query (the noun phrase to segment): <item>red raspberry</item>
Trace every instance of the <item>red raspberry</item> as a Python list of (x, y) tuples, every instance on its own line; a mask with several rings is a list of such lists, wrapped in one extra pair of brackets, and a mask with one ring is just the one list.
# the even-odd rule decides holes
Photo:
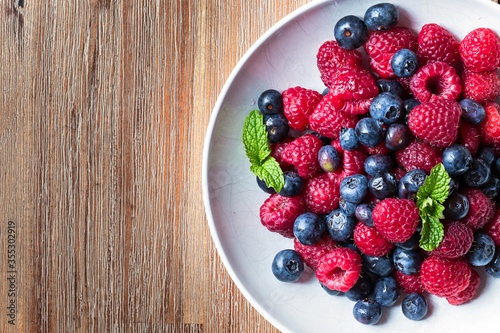
[(444, 62), (433, 62), (421, 67), (412, 78), (410, 84), (410, 88), (414, 96), (422, 103), (430, 101), (436, 97), (440, 97), (446, 99), (456, 100), (460, 95), (462, 88), (459, 76), (454, 68)]
[(404, 291), (408, 294), (415, 293), (424, 294), (425, 290), (422, 285), (420, 279), (420, 272), (417, 273), (412, 275), (406, 275), (401, 272), (402, 271), (396, 270), (395, 271), (395, 278), (396, 280)]
[(444, 222), (444, 235), (442, 240), (438, 247), (434, 249), (431, 253), (433, 255), (444, 258), (450, 258), (450, 259), (462, 257), (468, 252), (472, 245), (474, 239), (473, 232), (471, 228), (465, 224), (460, 222)]
[(465, 70), (462, 75), (462, 79), (463, 93), (462, 97), (474, 100), (475, 101), (480, 104), (485, 104), (494, 101), (500, 94), (500, 79), (496, 71), (483, 72), (479, 73), (473, 72), (469, 70)]
[(284, 161), (297, 167), (298, 172), (301, 177), (305, 179), (311, 178), (321, 170), (318, 160), (318, 153), (322, 146), (322, 140), (312, 134), (306, 134), (296, 139), (287, 145), (283, 150), (281, 156)]
[(411, 200), (403, 199), (387, 198), (377, 204), (373, 211), (373, 220), (375, 228), (386, 238), (390, 241), (400, 243), (407, 241), (415, 232), (419, 222), (419, 213), (416, 204)]
[(293, 168), (293, 166), (283, 160), (281, 156), (283, 150), (289, 143), (293, 141), (293, 138), (289, 137), (283, 141), (279, 143), (273, 144), (270, 145), (271, 152), (270, 156), (274, 157), (280, 166), (282, 170), (289, 170)]
[(480, 276), (475, 270), (471, 269), (471, 275), (469, 283), (467, 288), (453, 296), (447, 297), (446, 300), (452, 305), (460, 305), (472, 300), (476, 293), (478, 289), (480, 282)]
[(323, 83), (328, 87), (332, 86), (331, 78), (332, 74), (341, 67), (348, 66), (360, 66), (362, 59), (361, 54), (356, 50), (346, 50), (340, 47), (336, 41), (327, 41), (319, 47), (317, 55), (317, 64)]
[(410, 129), (414, 135), (434, 146), (442, 148), (448, 147), (455, 142), (457, 138), (460, 119), (462, 112), (460, 104), (454, 100), (450, 100), (439, 98), (416, 106), (410, 113), (408, 119), (408, 124)]
[(357, 149), (352, 151), (344, 151), (343, 156), (343, 163), (344, 177), (345, 177), (357, 174), (364, 174), (364, 163), (367, 157), (367, 154), (362, 146)]
[(484, 106), (486, 113), (486, 117), (484, 121), (477, 127), (481, 142), (482, 142), (486, 145), (490, 145), (496, 147), (500, 147), (500, 106), (494, 102), (490, 102)]
[(421, 266), (420, 279), (422, 284), (426, 290), (430, 293), (440, 297), (449, 297), (455, 295), (468, 287), (471, 274), (471, 270), (467, 263), (464, 259), (451, 259), (441, 258), (434, 256), (430, 256), (424, 260)]
[(460, 192), (466, 196), (469, 202), (469, 211), (467, 215), (459, 221), (467, 224), (474, 232), (487, 224), (493, 217), (495, 213), (495, 209), (493, 201), (484, 194), (481, 190), (474, 188), (467, 188)]
[(306, 265), (310, 267), (315, 271), (321, 258), (321, 257), (330, 252), (336, 248), (336, 242), (332, 239), (328, 233), (326, 233), (319, 242), (313, 245), (305, 245), (301, 243), (295, 238), (294, 241), (294, 250), (298, 252), (301, 257)]
[(423, 26), (418, 36), (418, 47), (417, 52), (420, 65), (425, 65), (431, 62), (444, 62), (458, 70), (462, 67), (459, 51), (459, 43), (448, 30), (439, 25), (434, 23), (430, 23)]
[(389, 154), (393, 151), (391, 150), (384, 145), (386, 144), (382, 142), (381, 144), (375, 147), (366, 147), (365, 145), (364, 149), (371, 155), (380, 154)]
[(332, 182), (327, 174), (322, 174), (307, 181), (304, 195), (307, 208), (311, 211), (317, 214), (326, 214), (337, 208), (339, 204), (339, 198), (340, 194), (339, 187)]
[(484, 227), (484, 232), (492, 238), (495, 243), (496, 246), (500, 246), (500, 207), (496, 207), (494, 215), (493, 217)]
[(361, 257), (357, 252), (348, 248), (338, 247), (320, 258), (316, 272), (316, 276), (321, 284), (332, 290), (336, 290), (344, 292), (348, 291), (357, 281), (361, 272)]
[(430, 146), (427, 142), (420, 141), (415, 140), (409, 146), (402, 150), (396, 152), (396, 160), (399, 166), (406, 170), (407, 172), (414, 169), (421, 169), (430, 174), (431, 169), (437, 164), (441, 163), (441, 152), (438, 148)]
[(322, 135), (332, 139), (338, 139), (342, 127), (349, 128), (355, 127), (357, 120), (356, 116), (349, 115), (342, 111), (338, 105), (342, 105), (342, 103), (337, 100), (331, 95), (326, 95), (316, 107), (309, 118), (309, 124), (311, 129)]
[(330, 180), (335, 186), (340, 187), (340, 184), (342, 180), (345, 176), (345, 174), (343, 170), (340, 168), (333, 172), (326, 172), (326, 174), (329, 178)]
[(386, 239), (377, 229), (373, 227), (369, 227), (360, 222), (359, 221), (354, 231), (354, 242), (363, 254), (374, 256), (382, 256), (387, 254), (394, 246), (394, 244)]
[(301, 214), (305, 213), (306, 209), (304, 201), (301, 196), (291, 197), (284, 197), (278, 194), (272, 194), (263, 204), (260, 208), (260, 216), (261, 222), (269, 231), (276, 232), (288, 238), (293, 238), (293, 226), (296, 218)]
[(458, 135), (456, 143), (459, 143), (465, 146), (470, 152), (473, 157), (477, 151), (479, 147), (480, 141), (478, 132), (475, 126), (471, 124), (466, 121), (463, 121), (460, 126)]
[(500, 65), (500, 41), (495, 32), (488, 28), (478, 28), (466, 35), (459, 47), (460, 56), (466, 68), (476, 72), (489, 71), (496, 70)]
[(292, 87), (294, 88), (289, 88), (282, 93), (283, 98), (284, 112), (285, 117), (288, 119), (290, 127), (300, 131), (305, 130), (308, 124), (308, 119), (314, 110), (316, 106), (324, 96), (316, 91), (299, 87)]

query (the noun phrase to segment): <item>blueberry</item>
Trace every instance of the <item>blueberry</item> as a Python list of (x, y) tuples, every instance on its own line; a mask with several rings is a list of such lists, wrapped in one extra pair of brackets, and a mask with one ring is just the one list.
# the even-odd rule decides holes
[(460, 103), (462, 110), (462, 118), (470, 123), (474, 125), (478, 125), (482, 123), (486, 117), (486, 113), (484, 107), (480, 104), (470, 99), (465, 98), (460, 101)]
[(443, 205), (445, 209), (444, 210), (444, 216), (448, 219), (455, 220), (459, 220), (465, 217), (469, 211), (470, 205), (469, 201), (466, 196), (460, 193), (454, 193), (447, 198)]
[(373, 288), (373, 284), (371, 278), (366, 274), (362, 274), (358, 279), (354, 286), (346, 292), (345, 291), (345, 296), (350, 300), (356, 302), (369, 296), (372, 292)]
[(365, 172), (369, 175), (374, 176), (378, 174), (390, 172), (393, 167), (393, 162), (390, 156), (382, 154), (374, 154), (376, 155), (371, 155), (366, 158), (364, 164), (364, 168)]
[(387, 276), (393, 272), (394, 266), (392, 256), (388, 255), (382, 256), (377, 256), (363, 255), (362, 257), (364, 269), (378, 276)]
[(460, 186), (459, 180), (458, 179), (454, 177), (450, 177), (449, 190), (449, 195), (450, 195), (458, 190)]
[(306, 134), (311, 134), (317, 137), (322, 141), (323, 145), (329, 145), (332, 143), (332, 139), (322, 135), (316, 132), (309, 129), (308, 129), (303, 133)]
[(395, 26), (398, 22), (399, 18), (399, 12), (396, 6), (392, 4), (388, 3), (379, 3), (370, 7), (369, 7), (365, 13), (364, 18), (365, 23), (369, 30), (383, 30), (388, 29)]
[(340, 193), (344, 200), (355, 204), (359, 204), (363, 199), (367, 193), (368, 187), (368, 180), (366, 176), (359, 174), (354, 175), (345, 177), (341, 182), (340, 187)]
[(382, 200), (397, 195), (398, 189), (398, 182), (394, 174), (388, 173), (381, 173), (383, 174), (378, 174), (374, 176), (370, 179), (368, 188), (375, 198)]
[(393, 259), (396, 270), (397, 269), (406, 275), (412, 275), (417, 273), (420, 269), (423, 259), (421, 253), (417, 250), (407, 250), (397, 247), (393, 251)]
[(322, 93), (323, 96), (325, 96), (329, 94), (329, 88), (325, 88)]
[[(410, 197), (418, 192), (419, 188), (424, 184), (427, 177), (426, 172), (421, 169), (414, 169), (407, 172), (401, 179), (399, 183), (399, 190), (401, 190), (402, 185), (410, 195)], [(405, 198), (408, 199), (410, 198)]]
[(495, 278), (500, 278), (500, 250), (496, 250), (492, 261), (488, 264), (485, 267), (486, 272), (490, 275)]
[(352, 15), (348, 15), (340, 19), (336, 24), (334, 28), (334, 35), (337, 42), (341, 48), (348, 50), (352, 50), (361, 47), (368, 38), (368, 30), (365, 24), (362, 20), (357, 17)]
[(300, 256), (296, 251), (287, 249), (288, 250), (283, 250), (277, 253), (273, 260), (272, 267), (272, 271), (275, 277), (279, 280), (283, 282), (294, 282), (298, 280), (301, 276), (304, 269), (304, 265), (302, 260)]
[(260, 111), (263, 115), (267, 115), (283, 113), (284, 109), (283, 102), (283, 98), (280, 92), (274, 89), (270, 89), (265, 91), (259, 96), (258, 101), (258, 106)]
[(408, 117), (411, 111), (417, 106), (421, 104), (421, 103), (418, 99), (414, 98), (412, 98), (403, 101), (403, 105), (405, 112), (403, 123), (406, 125), (408, 125)]
[(356, 135), (355, 130), (354, 128), (342, 128), (340, 132), (339, 141), (340, 145), (344, 150), (351, 151), (355, 150), (359, 147), (360, 143), (359, 140)]
[(375, 207), (375, 205), (370, 203), (361, 203), (356, 207), (355, 214), (356, 218), (362, 223), (367, 226), (372, 227), (374, 226), (373, 219), (373, 210)]
[(330, 235), (333, 240), (341, 242), (345, 242), (353, 237), (353, 233), (357, 223), (356, 219), (348, 216), (339, 209), (336, 209), (329, 214), (326, 218), (327, 228)]
[(492, 166), (494, 173), (498, 176), (500, 176), (500, 158), (498, 158)]
[(282, 196), (287, 197), (291, 197), (296, 196), (301, 194), (305, 186), (305, 181), (297, 172), (293, 171), (286, 171), (282, 174), (284, 174), (284, 184), (281, 191), (278, 193)]
[(411, 320), (417, 321), (423, 319), (427, 313), (428, 307), (426, 299), (421, 294), (413, 293), (406, 296), (403, 300), (401, 305), (402, 307), (402, 311), (405, 316), (406, 317)]
[(374, 300), (382, 306), (392, 306), (396, 302), (400, 295), (399, 286), (397, 282), (394, 278), (390, 276), (385, 276), (387, 277), (382, 277), (376, 280), (374, 284)]
[(495, 153), (493, 149), (489, 147), (482, 147), (477, 153), (475, 156), (484, 160), (488, 166), (492, 167), (492, 166), (495, 161)]
[(342, 242), (340, 244), (340, 246), (343, 247), (351, 249), (355, 251), (359, 254), (362, 255), (362, 253), (358, 247), (357, 246), (352, 239), (344, 242)]
[(267, 135), (267, 139), (269, 143), (280, 143), (288, 137), (289, 126), (289, 122), (283, 114), (273, 114), (271, 115), (266, 115), (264, 118), (264, 123), (266, 127)]
[(368, 118), (363, 118), (359, 120), (355, 127), (356, 134), (361, 144), (367, 147), (376, 147), (382, 143), (384, 139), (384, 130), (380, 124), (377, 120), (370, 117), (366, 117)]
[(465, 146), (458, 144), (454, 144), (444, 149), (442, 156), (442, 162), (445, 169), (450, 176), (460, 175), (464, 173), (472, 166), (473, 160), (469, 150)]
[(326, 145), (321, 148), (318, 153), (318, 161), (322, 169), (327, 172), (334, 172), (340, 167), (342, 159), (341, 160), (341, 155), (336, 149), (336, 148), (330, 145)]
[(419, 64), (417, 55), (412, 51), (408, 49), (402, 49), (396, 52), (395, 52), (391, 59), (391, 68), (396, 76), (402, 78), (406, 78), (412, 76), (417, 71)]
[(256, 180), (259, 187), (260, 188), (265, 192), (269, 194), (273, 194), (276, 193), (273, 187), (268, 187), (265, 181), (261, 179), (257, 176), (256, 175)]
[(308, 245), (313, 245), (319, 242), (325, 232), (325, 224), (323, 220), (317, 215), (311, 212), (307, 212), (298, 216), (294, 222), (293, 231), (294, 235), (301, 244)]
[(339, 199), (339, 206), (340, 208), (347, 216), (354, 217), (356, 212), (357, 204), (351, 203), (343, 199), (342, 195)]
[(466, 258), (469, 264), (473, 266), (483, 266), (487, 265), (492, 261), (495, 254), (495, 244), (493, 240), (490, 236), (483, 233), (474, 233), (474, 241), (472, 246), (468, 253), (466, 254)]
[(341, 291), (330, 289), (323, 284), (321, 282), (320, 284), (323, 289), (324, 290), (330, 295), (335, 296), (339, 296), (343, 294)]
[(370, 105), (369, 111), (372, 118), (380, 121), (387, 125), (395, 123), (401, 120), (404, 114), (403, 109), (403, 102), (401, 98), (393, 94), (388, 92), (384, 92), (376, 96), (373, 100)]
[(401, 98), (403, 97), (403, 93), (404, 91), (402, 86), (398, 81), (386, 79), (379, 79), (375, 82), (378, 88), (380, 94), (386, 92), (391, 93)]
[(497, 197), (500, 192), (500, 180), (496, 177), (492, 176), (486, 185), (484, 185), (481, 189), (485, 195), (492, 199), (496, 197)]
[(407, 241), (400, 243), (395, 243), (395, 246), (402, 249), (407, 250), (415, 250), (419, 247), (420, 235), (418, 232), (415, 232)]
[(407, 125), (397, 123), (395, 124), (391, 124), (387, 129), (384, 142), (386, 147), (392, 150), (396, 151), (401, 150), (407, 147), (411, 143), (413, 136), (410, 130)]
[(487, 184), (491, 177), (491, 170), (489, 166), (482, 159), (478, 158), (474, 158), (471, 167), (463, 174), (462, 179), (465, 185), (472, 187), (480, 187)]
[(359, 300), (354, 306), (353, 311), (353, 315), (355, 319), (359, 322), (363, 324), (372, 325), (377, 323), (380, 319), (382, 315), (382, 309), (380, 305), (374, 300), (369, 298), (362, 299), (364, 300)]

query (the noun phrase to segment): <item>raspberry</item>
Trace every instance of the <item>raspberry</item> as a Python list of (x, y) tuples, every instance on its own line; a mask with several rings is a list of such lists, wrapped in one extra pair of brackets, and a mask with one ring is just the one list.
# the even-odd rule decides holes
[(490, 102), (484, 106), (486, 113), (486, 117), (484, 121), (477, 127), (481, 142), (482, 142), (486, 145), (490, 145), (496, 147), (500, 147), (500, 106), (494, 102)]
[(364, 174), (364, 163), (367, 157), (367, 155), (363, 147), (359, 147), (358, 149), (351, 151), (344, 151), (343, 158), (343, 163), (344, 177), (353, 175), (358, 174)]
[(339, 198), (340, 194), (339, 187), (334, 184), (326, 173), (321, 175), (307, 181), (304, 195), (307, 208), (311, 211), (317, 214), (326, 214), (337, 208), (339, 204)]
[(337, 290), (343, 292), (348, 291), (357, 281), (361, 272), (361, 256), (355, 251), (348, 248), (338, 247), (320, 258), (316, 272), (316, 276), (321, 284), (332, 290)]
[(471, 270), (465, 259), (451, 259), (441, 258), (434, 256), (430, 256), (424, 260), (421, 266), (420, 280), (424, 288), (430, 293), (440, 297), (449, 297), (455, 295), (468, 287), (471, 274)]
[(412, 78), (410, 84), (410, 88), (414, 96), (422, 103), (427, 102), (437, 97), (441, 97), (445, 99), (457, 100), (460, 95), (462, 88), (459, 76), (454, 68), (444, 62), (433, 62), (421, 67)]
[(460, 222), (449, 222), (444, 224), (444, 236), (441, 242), (438, 247), (430, 253), (438, 257), (445, 258), (458, 258), (464, 256), (468, 252), (472, 245), (474, 239), (473, 232), (471, 228), (465, 224)]
[(276, 159), (276, 160), (280, 166), (283, 171), (292, 169), (294, 167), (293, 166), (283, 160), (281, 156), (283, 150), (289, 143), (293, 141), (293, 138), (288, 137), (283, 141), (279, 143), (273, 144), (270, 145), (271, 152), (270, 156), (271, 156)]
[(440, 163), (441, 163), (441, 152), (438, 148), (430, 146), (428, 143), (421, 141), (413, 141), (409, 146), (402, 150), (396, 152), (396, 160), (399, 165), (408, 172), (409, 171), (415, 169), (421, 169), (430, 174), (431, 168)]
[(365, 145), (364, 149), (371, 155), (380, 154), (390, 154), (392, 151), (388, 148), (387, 148), (383, 142), (378, 146), (374, 147), (366, 147)]
[(307, 179), (311, 178), (319, 172), (321, 168), (318, 161), (318, 153), (322, 146), (322, 140), (312, 134), (306, 134), (289, 143), (283, 150), (281, 156), (284, 161), (297, 167), (297, 171), (302, 178)]
[(478, 28), (466, 35), (459, 47), (460, 56), (466, 68), (476, 72), (489, 71), (496, 70), (500, 64), (500, 41), (495, 32), (488, 28)]
[(316, 107), (309, 118), (309, 124), (311, 129), (322, 135), (332, 139), (338, 139), (342, 127), (349, 128), (355, 127), (357, 120), (356, 116), (349, 115), (342, 111), (338, 105), (343, 103), (337, 100), (331, 95), (326, 95)]
[(459, 51), (459, 46), (460, 44), (449, 31), (435, 23), (431, 23), (423, 26), (418, 36), (418, 47), (417, 51), (419, 62), (421, 66), (425, 65), (431, 62), (444, 62), (458, 70), (461, 68), (461, 61)]
[(496, 246), (500, 246), (500, 207), (497, 207), (494, 214), (493, 218), (484, 226), (484, 232), (492, 238), (495, 243)]
[(465, 70), (462, 75), (462, 79), (463, 93), (462, 97), (474, 100), (475, 101), (480, 104), (485, 104), (494, 101), (500, 94), (500, 79), (496, 72), (496, 71), (483, 72), (479, 73), (473, 72), (469, 70)]
[(293, 226), (296, 218), (306, 211), (304, 201), (301, 196), (291, 197), (284, 197), (278, 194), (272, 194), (263, 204), (260, 208), (260, 216), (261, 222), (269, 231), (276, 232), (288, 238), (294, 237), (293, 232)]
[(319, 242), (313, 245), (305, 245), (301, 243), (295, 238), (294, 241), (294, 248), (299, 254), (303, 260), (306, 265), (310, 267), (314, 270), (316, 270), (318, 263), (322, 256), (323, 256), (331, 251), (336, 248), (336, 242), (330, 237), (328, 233), (326, 233)]
[(419, 213), (416, 205), (412, 200), (402, 199), (388, 198), (377, 204), (373, 211), (373, 220), (375, 228), (386, 238), (390, 241), (395, 242), (404, 242), (410, 238), (415, 232), (419, 222)]
[(411, 131), (416, 136), (432, 145), (443, 148), (447, 147), (454, 143), (457, 137), (460, 119), (462, 112), (460, 104), (454, 100), (450, 100), (439, 98), (416, 106), (409, 115), (408, 120), (408, 124)]
[(422, 285), (420, 279), (420, 274), (419, 272), (415, 274), (411, 275), (406, 275), (401, 272), (401, 271), (396, 269), (395, 272), (395, 278), (396, 280), (404, 291), (408, 294), (415, 293), (424, 294), (425, 290)]
[(484, 194), (481, 190), (474, 188), (467, 188), (462, 191), (462, 194), (466, 196), (469, 202), (469, 211), (465, 217), (460, 220), (461, 222), (465, 223), (474, 231), (478, 230), (488, 223), (493, 217), (495, 213), (494, 205), (493, 201)]
[(472, 156), (474, 156), (479, 148), (480, 141), (478, 132), (475, 126), (471, 124), (466, 121), (463, 121), (460, 126), (458, 135), (456, 143), (459, 143), (463, 145), (468, 148)]
[(360, 222), (359, 221), (354, 231), (354, 242), (363, 254), (374, 256), (382, 256), (387, 254), (394, 246), (394, 244), (386, 239), (376, 228), (367, 226)]
[(454, 305), (460, 305), (472, 300), (476, 293), (478, 289), (480, 282), (480, 275), (476, 271), (471, 269), (471, 275), (470, 279), (469, 284), (467, 288), (453, 296), (445, 298), (449, 304)]
[(317, 55), (317, 66), (321, 75), (321, 79), (328, 88), (332, 85), (331, 78), (332, 74), (341, 67), (348, 66), (360, 66), (362, 61), (361, 54), (356, 50), (346, 50), (340, 47), (336, 41), (327, 41), (319, 47)]
[(285, 117), (289, 120), (289, 126), (300, 131), (305, 130), (308, 124), (308, 118), (314, 110), (316, 106), (321, 100), (324, 97), (316, 91), (299, 87), (292, 87), (294, 88), (289, 88), (282, 93), (283, 98), (284, 112)]

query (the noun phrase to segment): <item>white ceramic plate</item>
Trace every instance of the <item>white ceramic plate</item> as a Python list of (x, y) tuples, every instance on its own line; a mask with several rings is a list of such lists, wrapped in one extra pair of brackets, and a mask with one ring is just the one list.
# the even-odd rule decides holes
[[(249, 170), (250, 165), (245, 155), (241, 137), (243, 121), (250, 111), (257, 108), (256, 100), (262, 91), (272, 88), (282, 91), (289, 87), (298, 85), (321, 92), (325, 88), (321, 81), (316, 65), (316, 54), (319, 47), (324, 41), (333, 39), (333, 27), (336, 21), (346, 15), (352, 14), (362, 18), (367, 7), (381, 1), (363, 0), (315, 1), (299, 9), (282, 20), (260, 38), (243, 57), (229, 77), (215, 105), (206, 136), (203, 160), (203, 189), (205, 206), (212, 236), (220, 256), (233, 280), (252, 305), (270, 322), (283, 332), (441, 332), (470, 332), (497, 325), (496, 311), (500, 308), (500, 281), (488, 278), (482, 280), (479, 296), (471, 303), (460, 306), (451, 306), (443, 299), (428, 296), (430, 309), (426, 318), (418, 323), (404, 318), (399, 305), (384, 309), (384, 315), (377, 325), (365, 326), (355, 321), (352, 315), (353, 302), (344, 297), (333, 297), (324, 292), (312, 272), (307, 270), (299, 283), (283, 283), (276, 280), (271, 271), (271, 263), (274, 256), (280, 250), (293, 247), (293, 241), (268, 231), (260, 224), (259, 207), (268, 196), (256, 186), (255, 177)], [(460, 40), (470, 31), (479, 27), (488, 27), (500, 34), (500, 6), (488, 0), (438, 0), (410, 1), (398, 0), (393, 2), (400, 10), (400, 25), (410, 27), (416, 34), (425, 23), (437, 23), (448, 29)]]

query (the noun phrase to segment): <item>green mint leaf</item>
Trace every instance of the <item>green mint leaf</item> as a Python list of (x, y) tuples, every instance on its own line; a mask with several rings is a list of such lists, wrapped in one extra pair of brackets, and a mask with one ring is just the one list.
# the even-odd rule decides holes
[(277, 192), (281, 191), (284, 184), (284, 178), (283, 173), (277, 161), (270, 155), (261, 165), (252, 165), (250, 170), (261, 179), (264, 180), (267, 186), (274, 188)]
[(423, 200), (429, 197), (435, 200), (441, 204), (445, 201), (449, 194), (449, 188), (450, 178), (444, 167), (442, 163), (440, 163), (433, 167), (430, 174), (426, 179), (424, 184), (419, 190), (417, 194), (417, 206), (421, 207)]
[(444, 217), (443, 213), (444, 209), (444, 206), (440, 204), (432, 198), (428, 197), (423, 201), (422, 205), (419, 209), (420, 215), (429, 215), (435, 217), (439, 219), (443, 219)]
[(263, 122), (263, 117), (258, 110), (254, 110), (245, 118), (242, 137), (245, 148), (246, 154), (252, 165), (261, 165), (271, 152), (267, 142), (267, 135), (266, 128)]
[(442, 224), (439, 220), (439, 218), (429, 215), (425, 214), (422, 216), (421, 214), (422, 222), (423, 222), (422, 227), (420, 242), (420, 247), (427, 251), (431, 251), (438, 247), (442, 240), (444, 235), (444, 228)]

